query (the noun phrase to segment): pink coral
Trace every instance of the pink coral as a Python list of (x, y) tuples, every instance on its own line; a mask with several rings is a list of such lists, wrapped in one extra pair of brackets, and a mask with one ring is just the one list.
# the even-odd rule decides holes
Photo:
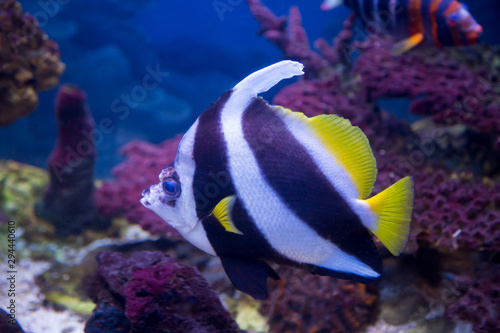
[(288, 58), (294, 60), (300, 60), (305, 66), (307, 75), (314, 74), (319, 74), (321, 70), (328, 66), (328, 62), (309, 47), (309, 41), (306, 33), (302, 25), (301, 15), (297, 7), (291, 7), (288, 20), (277, 17), (258, 0), (247, 0), (250, 8), (253, 14), (261, 23), (260, 33), (277, 46), (284, 51), (284, 55)]

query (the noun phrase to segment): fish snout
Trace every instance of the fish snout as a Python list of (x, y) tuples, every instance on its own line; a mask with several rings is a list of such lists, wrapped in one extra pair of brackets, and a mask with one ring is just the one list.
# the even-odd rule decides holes
[(149, 201), (148, 200), (150, 192), (151, 194), (150, 188), (149, 188), (142, 190), (142, 197), (144, 197), (140, 199), (141, 204), (146, 207), (151, 205)]
[(483, 29), (481, 25), (477, 24), (476, 25), (476, 26), (468, 32), (467, 36), (467, 40), (468, 40), (470, 44), (476, 44), (483, 32)]
[(151, 193), (150, 187), (148, 188), (143, 190), (142, 192), (142, 196), (144, 197), (148, 195), (149, 195), (150, 191)]

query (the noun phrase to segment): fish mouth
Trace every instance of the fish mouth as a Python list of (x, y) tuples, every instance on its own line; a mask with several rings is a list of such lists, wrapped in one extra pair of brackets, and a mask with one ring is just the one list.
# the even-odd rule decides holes
[(153, 194), (154, 189), (151, 188), (155, 185), (143, 190), (142, 193), (142, 197), (140, 200), (141, 204), (144, 206), (149, 208), (154, 202), (153, 202), (154, 197), (152, 197), (152, 192)]
[(483, 32), (483, 27), (478, 25), (470, 34), (470, 39), (476, 42), (478, 41)]
[(143, 189), (142, 194), (143, 198), (140, 199), (141, 204), (142, 204), (147, 207), (151, 205), (152, 204), (148, 201), (150, 192), (150, 188), (148, 188), (144, 190)]
[(153, 185), (152, 185), (148, 188), (142, 191), (142, 197), (140, 201), (143, 205), (144, 206), (151, 209), (151, 207), (162, 202), (163, 193), (161, 183)]

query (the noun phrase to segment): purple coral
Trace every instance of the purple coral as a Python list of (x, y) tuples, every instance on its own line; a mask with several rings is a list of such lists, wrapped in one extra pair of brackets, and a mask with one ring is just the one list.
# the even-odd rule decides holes
[(86, 104), (86, 93), (74, 86), (64, 85), (58, 93), (56, 100), (56, 107), (55, 111), (58, 124), (58, 138), (54, 149), (49, 158), (48, 167), (50, 178), (50, 183), (42, 199), (37, 205), (35, 211), (36, 215), (51, 222), (56, 228), (57, 235), (62, 236), (80, 233), (87, 228), (100, 230), (110, 226), (110, 220), (101, 218), (98, 213), (94, 200), (94, 168), (96, 149), (92, 133), (95, 129), (95, 122)]
[(259, 33), (263, 35), (278, 47), (283, 50), (286, 57), (293, 60), (299, 60), (304, 64), (306, 71), (306, 75), (319, 75), (324, 68), (328, 66), (328, 62), (309, 47), (309, 41), (306, 32), (302, 25), (301, 15), (297, 7), (291, 7), (288, 20), (276, 17), (273, 13), (258, 0), (247, 0), (251, 11), (258, 21), (262, 24)]
[(0, 127), (8, 125), (32, 112), (38, 106), (38, 98), (37, 91), (52, 89), (58, 84), (59, 78), (64, 71), (65, 65), (60, 62), (60, 56), (57, 44), (53, 41), (48, 39), (47, 35), (41, 30), (36, 20), (30, 15), (24, 13), (20, 3), (14, 0), (0, 1), (0, 99), (2, 103), (0, 110)]
[(375, 100), (379, 98), (406, 97), (412, 100), (410, 112), (415, 114), (431, 116), (436, 123), (445, 125), (466, 124), (483, 133), (500, 133), (500, 105), (498, 80), (500, 76), (500, 69), (496, 65), (500, 59), (500, 52), (497, 48), (490, 50), (483, 46), (472, 47), (470, 51), (447, 49), (446, 51), (434, 48), (417, 50), (402, 57), (393, 57), (390, 53), (390, 42), (377, 37), (372, 37), (366, 41), (353, 44), (362, 53), (354, 66), (354, 73), (361, 75), (364, 98), (368, 100)]
[(496, 332), (500, 326), (500, 286), (498, 282), (500, 278), (500, 267), (498, 265), (490, 265), (483, 263), (477, 267), (473, 273), (456, 277), (454, 283), (458, 290), (463, 290), (466, 292), (460, 298), (452, 303), (446, 310), (446, 316), (450, 318), (463, 320), (474, 323), (475, 332), (482, 333)]
[(131, 142), (122, 149), (122, 154), (126, 156), (127, 160), (113, 169), (114, 180), (105, 182), (97, 192), (97, 200), (100, 212), (105, 216), (110, 217), (124, 215), (130, 222), (140, 224), (143, 229), (147, 230), (153, 234), (161, 234), (178, 235), (178, 233), (159, 217), (148, 209), (144, 208), (140, 202), (141, 194), (143, 190), (152, 184), (158, 182), (158, 176), (162, 168), (174, 161), (181, 135), (173, 139), (167, 140), (158, 145), (137, 141)]
[(370, 323), (374, 321), (378, 312), (379, 299), (378, 294), (378, 285), (366, 285), (344, 280), (340, 280), (325, 276), (312, 275), (306, 271), (287, 267), (280, 267), (277, 271), (282, 279), (270, 282), (270, 295), (268, 300), (263, 302), (261, 307), (260, 312), (268, 317), (271, 332), (360, 332)]
[[(97, 281), (90, 293), (91, 298), (98, 304), (93, 316), (87, 323), (86, 332), (98, 332), (109, 331), (108, 327), (103, 327), (104, 323), (109, 323), (116, 327), (126, 327), (130, 324), (130, 332), (158, 332), (162, 331), (189, 332), (240, 332), (236, 324), (222, 305), (216, 294), (211, 289), (205, 279), (193, 268), (181, 265), (173, 259), (160, 252), (145, 252), (135, 252), (129, 256), (115, 252), (102, 252), (97, 255), (98, 264)], [(111, 317), (115, 319), (109, 322), (97, 320), (103, 317)], [(111, 311), (113, 315), (105, 315), (106, 309)], [(125, 314), (126, 320), (119, 315), (119, 311)], [(117, 321), (116, 318), (122, 318), (122, 322)], [(95, 328), (100, 327), (101, 331)]]

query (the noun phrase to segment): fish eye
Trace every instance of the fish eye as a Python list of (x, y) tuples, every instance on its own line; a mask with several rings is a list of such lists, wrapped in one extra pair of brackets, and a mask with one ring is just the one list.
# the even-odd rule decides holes
[(175, 181), (171, 180), (168, 180), (163, 182), (162, 187), (166, 195), (170, 198), (175, 198), (179, 197), (180, 193), (180, 188), (179, 184)]
[(456, 12), (455, 14), (453, 14), (449, 16), (447, 21), (450, 26), (455, 26), (459, 20), (459, 16)]

